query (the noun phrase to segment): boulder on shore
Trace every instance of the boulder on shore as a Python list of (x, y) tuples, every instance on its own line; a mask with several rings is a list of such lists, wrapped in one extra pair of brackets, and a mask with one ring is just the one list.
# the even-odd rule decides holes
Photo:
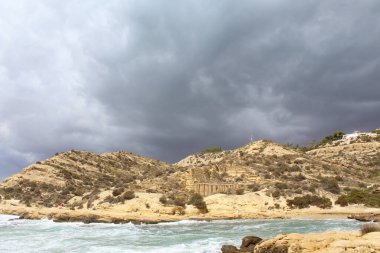
[(258, 243), (262, 241), (263, 240), (259, 237), (255, 236), (247, 236), (243, 238), (242, 241), (240, 248), (240, 252), (253, 252), (253, 250)]
[(367, 222), (374, 221), (375, 215), (372, 213), (363, 213), (361, 214), (352, 214), (347, 217), (347, 218), (352, 219), (354, 219), (358, 221)]
[(221, 249), (222, 253), (232, 253), (253, 252), (254, 249), (257, 244), (263, 240), (259, 237), (255, 236), (247, 236), (242, 239), (242, 242), (239, 250), (236, 246), (230, 245), (223, 245)]
[[(358, 232), (344, 232), (329, 232), (310, 234), (295, 234), (279, 235), (274, 238), (265, 240), (259, 242), (249, 249), (238, 249), (231, 245), (227, 245), (223, 246), (225, 251), (222, 250), (223, 253), (239, 253), (243, 252), (250, 253), (318, 253), (355, 253), (359, 252), (364, 253), (375, 253), (380, 252), (380, 232), (373, 232), (362, 235)], [(246, 242), (250, 241), (247, 236)]]
[(223, 245), (221, 249), (222, 253), (238, 253), (240, 252), (237, 247), (236, 247), (232, 245)]

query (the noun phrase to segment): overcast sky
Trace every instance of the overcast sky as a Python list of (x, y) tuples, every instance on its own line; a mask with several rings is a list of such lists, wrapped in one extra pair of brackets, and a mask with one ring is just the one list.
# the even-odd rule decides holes
[(283, 0), (189, 0), (185, 1), (135, 0), (47, 0), (25, 1), (1, 0), (0, 5), (0, 179), (15, 173), (28, 164), (48, 157), (57, 152), (73, 149), (101, 152), (125, 150), (171, 162), (208, 147), (219, 146), (227, 149), (243, 145), (251, 139), (270, 139), (282, 143), (307, 143), (313, 139), (318, 139), (336, 130), (370, 130), (380, 127), (380, 0)]

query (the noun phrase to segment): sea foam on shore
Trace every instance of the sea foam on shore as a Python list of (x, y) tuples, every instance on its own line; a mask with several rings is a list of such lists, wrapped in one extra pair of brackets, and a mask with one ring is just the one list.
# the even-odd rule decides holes
[(219, 252), (222, 244), (239, 244), (242, 237), (249, 235), (255, 235), (265, 238), (269, 238), (281, 233), (304, 233), (345, 230), (358, 230), (362, 223), (356, 221), (339, 219), (335, 220), (302, 220), (298, 219), (242, 220), (192, 221), (182, 221), (167, 223), (135, 225), (130, 223), (124, 224), (110, 224), (56, 223), (46, 220), (15, 220), (16, 216), (0, 215), (0, 252), (133, 252), (174, 252), (178, 253), (211, 252)]

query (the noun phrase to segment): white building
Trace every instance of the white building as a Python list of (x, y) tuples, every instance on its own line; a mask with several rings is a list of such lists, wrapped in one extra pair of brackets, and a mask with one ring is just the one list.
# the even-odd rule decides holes
[(367, 132), (363, 132), (355, 131), (352, 133), (343, 135), (342, 139), (344, 140), (353, 139), (358, 137), (361, 136), (375, 137), (378, 135), (375, 133)]

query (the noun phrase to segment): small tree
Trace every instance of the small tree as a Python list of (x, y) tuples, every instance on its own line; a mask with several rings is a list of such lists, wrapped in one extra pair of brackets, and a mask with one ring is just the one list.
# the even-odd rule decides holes
[(159, 199), (160, 203), (165, 204), (163, 205), (167, 204), (167, 199), (165, 195), (162, 195)]
[(203, 198), (200, 194), (196, 193), (191, 196), (189, 202), (188, 200), (188, 204), (195, 206), (201, 213), (207, 213), (208, 211), (207, 206), (203, 199)]
[(345, 134), (343, 131), (336, 131), (331, 135), (327, 136), (322, 139), (322, 141), (318, 144), (324, 144), (329, 143), (333, 141), (342, 139)]

